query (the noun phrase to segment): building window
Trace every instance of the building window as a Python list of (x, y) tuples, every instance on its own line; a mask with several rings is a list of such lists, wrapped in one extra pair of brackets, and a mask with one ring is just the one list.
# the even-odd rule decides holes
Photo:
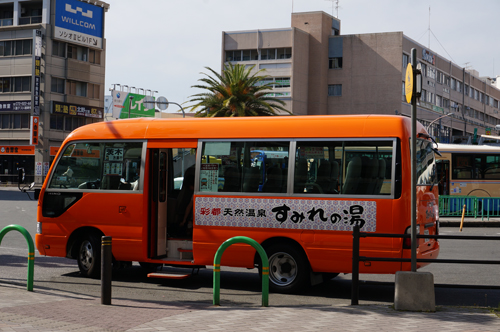
[(29, 129), (30, 121), (30, 115), (28, 114), (19, 114), (15, 113), (17, 114), (0, 114), (0, 128), (3, 129)]
[(440, 107), (444, 106), (442, 104), (442, 97), (438, 95), (436, 95), (436, 106)]
[(290, 48), (278, 48), (277, 51), (277, 58), (280, 59), (288, 59), (292, 57), (292, 49)]
[(0, 125), (2, 129), (10, 129), (10, 114), (0, 114)]
[(97, 84), (93, 84), (89, 83), (88, 86), (88, 98), (99, 99), (100, 93), (99, 94), (100, 86)]
[(276, 49), (262, 49), (261, 52), (261, 60), (272, 60), (276, 59)]
[(66, 80), (66, 94), (71, 95), (85, 97), (87, 96), (87, 84), (86, 82), (82, 82)]
[(51, 92), (59, 93), (63, 94), (64, 92), (64, 79), (56, 78), (57, 77), (52, 77), (51, 80)]
[(16, 55), (14, 56), (28, 55), (32, 55), (32, 43), (33, 43), (32, 39), (26, 39), (22, 40), (0, 41), (0, 56), (9, 56)]
[(101, 51), (97, 50), (89, 49), (89, 62), (93, 64), (101, 64)]
[(0, 78), (0, 92), (6, 93), (15, 92), (30, 92), (31, 90), (31, 76), (22, 77), (20, 76), (18, 77), (6, 77)]
[(429, 67), (427, 67), (427, 77), (434, 79), (436, 79), (436, 72), (435, 68)]
[(340, 84), (334, 84), (332, 85), (328, 85), (328, 96), (342, 96), (342, 85)]
[(406, 68), (409, 62), (409, 57), (408, 55), (403, 53), (402, 64), (403, 64), (403, 68)]
[(88, 61), (88, 48), (69, 44), (68, 43), (67, 58), (72, 59), (83, 61)]
[(421, 62), (420, 61), (421, 67), (421, 72), (422, 76), (426, 76), (427, 74), (427, 65)]
[(82, 117), (74, 116), (52, 115), (50, 117), (50, 130), (62, 130), (70, 132), (71, 131), (86, 124), (86, 118)]
[(65, 53), (66, 43), (63, 42), (53, 41), (52, 46), (52, 55), (61, 57), (65, 57)]
[(342, 68), (343, 60), (343, 58), (341, 57), (335, 57), (333, 58), (329, 58), (329, 69), (338, 69)]

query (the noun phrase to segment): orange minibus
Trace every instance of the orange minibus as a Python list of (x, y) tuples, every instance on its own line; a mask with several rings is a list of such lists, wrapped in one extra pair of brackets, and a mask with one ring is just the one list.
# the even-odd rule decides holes
[[(363, 232), (404, 234), (410, 232), (411, 205), (410, 119), (405, 117), (376, 115), (347, 115), (343, 116), (284, 116), (235, 118), (129, 119), (91, 124), (76, 129), (64, 141), (41, 189), (38, 207), (36, 245), (41, 255), (76, 258), (82, 276), (97, 277), (100, 272), (100, 236), (112, 236), (113, 262), (139, 262), (146, 270), (164, 265), (193, 268), (213, 265), (215, 252), (223, 242), (235, 236), (246, 236), (260, 243), (269, 257), (271, 291), (287, 293), (296, 292), (307, 286), (352, 270), (352, 229), (357, 224)], [(420, 234), (438, 234), (438, 198), (433, 145), (422, 125), (417, 125), (417, 229)], [(361, 241), (360, 256), (410, 258), (410, 243), (399, 238), (366, 238)], [(255, 249), (248, 244), (234, 244), (223, 253), (221, 265), (245, 268), (261, 267), (260, 258)], [(391, 274), (401, 270), (410, 270), (410, 263), (372, 261), (361, 264), (360, 273)], [(417, 258), (438, 258), (439, 244), (436, 240), (421, 238), (417, 245)], [(267, 151), (265, 178), (261, 175), (263, 164), (255, 161), (256, 152)]]

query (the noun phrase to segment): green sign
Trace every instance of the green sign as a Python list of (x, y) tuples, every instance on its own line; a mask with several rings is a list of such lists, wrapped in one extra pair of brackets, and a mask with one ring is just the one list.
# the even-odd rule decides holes
[(145, 95), (128, 92), (124, 91), (114, 90), (112, 91), (113, 105), (113, 117), (121, 119), (143, 117), (155, 117), (155, 109), (146, 109), (144, 101)]

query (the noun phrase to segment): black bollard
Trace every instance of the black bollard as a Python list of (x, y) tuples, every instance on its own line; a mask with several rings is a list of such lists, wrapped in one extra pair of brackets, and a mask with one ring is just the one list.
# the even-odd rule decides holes
[(112, 237), (108, 236), (102, 236), (101, 255), (101, 304), (107, 305), (111, 305), (111, 288), (112, 266)]
[(352, 258), (352, 275), (351, 298), (351, 305), (359, 305), (359, 251), (360, 247), (359, 240), (359, 225), (356, 225), (353, 230), (353, 243)]

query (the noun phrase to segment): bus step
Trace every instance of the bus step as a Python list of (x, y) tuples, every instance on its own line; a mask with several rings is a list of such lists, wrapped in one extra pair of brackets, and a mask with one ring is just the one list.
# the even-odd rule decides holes
[(161, 272), (148, 273), (147, 277), (152, 278), (171, 279), (185, 279), (191, 276), (191, 273), (175, 272), (163, 272), (159, 271)]
[(188, 249), (178, 248), (178, 250), (180, 257), (178, 257), (182, 260), (185, 259), (192, 259), (193, 255), (193, 251), (192, 249)]

